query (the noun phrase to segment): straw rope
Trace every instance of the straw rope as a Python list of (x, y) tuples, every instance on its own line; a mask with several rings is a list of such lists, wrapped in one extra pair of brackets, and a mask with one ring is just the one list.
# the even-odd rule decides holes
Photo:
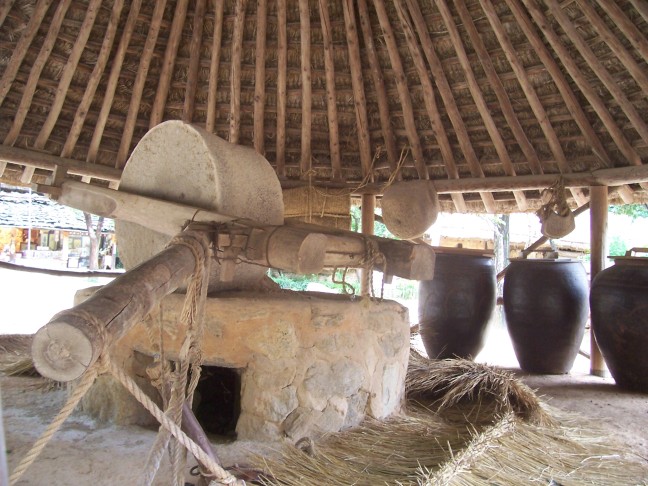
[(13, 472), (10, 478), (11, 486), (17, 482), (40, 454), (52, 438), (76, 407), (79, 402), (87, 392), (94, 382), (97, 376), (105, 371), (106, 363), (101, 359), (86, 371), (58, 414), (22, 459)]

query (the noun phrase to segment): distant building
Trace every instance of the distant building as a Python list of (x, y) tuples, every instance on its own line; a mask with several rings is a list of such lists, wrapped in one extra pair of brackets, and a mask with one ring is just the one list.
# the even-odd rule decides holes
[[(62, 266), (71, 267), (88, 266), (90, 240), (83, 212), (60, 204), (39, 193), (34, 192), (27, 188), (21, 188), (0, 184), (0, 259), (6, 261), (37, 260), (45, 266)], [(99, 242), (100, 254), (114, 247), (114, 222), (105, 218)], [(97, 216), (92, 216), (93, 225), (97, 224)]]

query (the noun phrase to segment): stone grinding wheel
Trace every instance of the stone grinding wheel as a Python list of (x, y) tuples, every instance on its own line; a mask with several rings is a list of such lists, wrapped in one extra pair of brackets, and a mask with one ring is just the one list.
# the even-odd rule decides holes
[[(131, 193), (189, 205), (266, 224), (279, 225), (283, 223), (283, 203), (281, 186), (273, 169), (265, 158), (250, 148), (232, 144), (197, 126), (178, 121), (168, 121), (154, 127), (140, 140), (124, 168), (120, 184), (120, 189)], [(126, 269), (132, 268), (163, 250), (171, 237), (127, 221), (116, 221), (116, 232), (121, 258)], [(267, 269), (260, 266), (248, 264), (237, 264), (234, 278), (227, 282), (220, 282), (220, 265), (212, 263), (209, 291), (246, 288), (252, 287), (263, 279)]]

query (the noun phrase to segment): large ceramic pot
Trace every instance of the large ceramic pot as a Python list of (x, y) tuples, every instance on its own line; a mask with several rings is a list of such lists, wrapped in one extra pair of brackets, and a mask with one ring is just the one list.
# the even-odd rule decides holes
[(473, 359), (483, 347), (485, 329), (494, 309), (496, 292), (495, 271), (492, 256), (469, 250), (454, 250), (437, 248), (434, 279), (420, 282), (419, 291), (419, 321), (422, 340), (429, 358), (458, 358)]
[(616, 257), (614, 266), (600, 272), (593, 281), (590, 298), (592, 328), (598, 345), (613, 377), (619, 386), (648, 393), (648, 258), (632, 257)]
[(588, 315), (588, 298), (589, 288), (587, 276), (583, 266), (579, 261), (567, 259), (542, 259), (530, 260), (521, 259), (511, 261), (506, 273), (503, 290), (504, 308), (507, 325), (517, 359), (522, 369), (528, 372), (546, 374), (558, 374), (570, 372), (581, 344)]

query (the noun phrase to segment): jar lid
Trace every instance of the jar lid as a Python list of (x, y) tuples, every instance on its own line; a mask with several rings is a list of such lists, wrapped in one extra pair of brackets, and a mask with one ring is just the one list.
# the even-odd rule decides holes
[(580, 260), (571, 258), (510, 258), (509, 261), (514, 262), (527, 262), (540, 263), (544, 262), (551, 263), (569, 263), (580, 262)]
[(432, 246), (435, 253), (440, 254), (459, 255), (481, 257), (494, 258), (494, 251), (487, 249), (475, 249), (456, 247), (450, 247)]

